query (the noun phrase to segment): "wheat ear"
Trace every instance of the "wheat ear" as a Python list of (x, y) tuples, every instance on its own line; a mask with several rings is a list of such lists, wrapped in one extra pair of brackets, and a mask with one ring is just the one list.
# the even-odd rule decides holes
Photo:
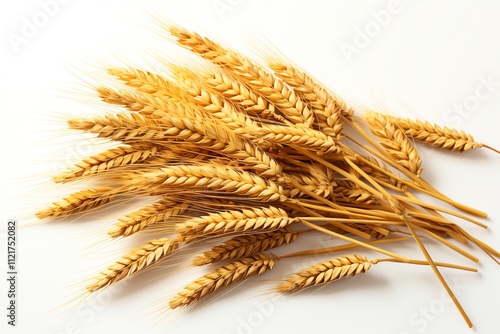
[(314, 121), (314, 116), (304, 102), (279, 79), (275, 77), (249, 59), (236, 52), (225, 48), (211, 40), (203, 37), (195, 33), (176, 26), (171, 26), (168, 31), (176, 38), (178, 43), (186, 48), (226, 70), (252, 89), (258, 94), (275, 105), (284, 116), (294, 124), (301, 124), (310, 127)]
[(409, 140), (403, 131), (398, 126), (379, 114), (367, 111), (366, 116), (371, 131), (379, 140), (382, 145), (393, 158), (406, 169), (418, 176), (420, 175), (422, 171), (421, 167), (422, 161), (418, 152)]
[[(139, 94), (128, 93), (122, 92), (117, 92), (106, 87), (99, 87), (97, 90), (99, 96), (104, 102), (117, 105), (122, 106), (133, 112), (136, 112), (143, 115), (150, 115), (163, 114), (163, 108), (161, 110), (149, 101), (139, 97)], [(172, 102), (179, 102), (179, 99), (172, 99), (171, 103)], [(168, 100), (165, 97), (164, 100)]]
[(247, 232), (270, 231), (282, 228), (299, 221), (298, 219), (289, 217), (287, 213), (282, 209), (276, 208), (271, 206), (266, 208), (256, 208), (246, 209), (239, 211), (229, 211), (213, 213), (183, 222), (176, 225), (176, 231), (188, 242), (194, 240), (197, 236), (218, 235), (237, 232)]
[[(187, 93), (189, 94), (193, 102), (200, 107), (207, 113), (218, 119), (231, 129), (237, 131), (243, 128), (254, 127), (258, 126), (248, 116), (236, 109), (237, 108), (224, 98), (203, 88), (202, 83), (194, 80), (186, 80), (183, 83)], [(240, 132), (241, 135), (245, 135), (245, 132)]]
[(306, 268), (292, 275), (288, 279), (277, 286), (276, 290), (281, 293), (297, 292), (310, 287), (335, 281), (344, 277), (353, 276), (367, 272), (370, 268), (372, 264), (365, 256), (354, 255), (337, 258), (319, 263)]
[(371, 156), (356, 154), (352, 154), (353, 159), (360, 168), (365, 172), (372, 177), (376, 179), (387, 183), (399, 189), (406, 190), (406, 186), (397, 175), (396, 175), (384, 164), (377, 159)]
[(188, 95), (176, 84), (159, 75), (150, 72), (132, 68), (109, 68), (108, 73), (117, 77), (129, 86), (134, 88), (138, 91), (151, 95), (155, 95), (163, 98), (176, 99), (179, 101), (183, 101), (188, 102)]
[[(240, 137), (224, 124), (214, 119), (200, 117), (186, 108), (176, 116), (168, 114), (163, 115), (161, 119), (156, 119), (150, 116), (137, 114), (125, 114), (111, 115), (89, 119), (71, 119), (68, 123), (70, 128), (82, 130), (97, 134), (98, 136), (126, 142), (133, 141), (144, 141), (160, 145), (170, 146), (172, 140), (189, 142), (220, 153), (236, 159), (250, 167), (261, 175), (273, 177), (281, 174), (282, 168), (271, 156), (258, 147)], [(185, 108), (178, 104), (173, 103), (179, 109)]]
[(379, 117), (387, 119), (401, 128), (408, 137), (416, 139), (427, 144), (452, 151), (464, 152), (479, 147), (483, 147), (484, 144), (476, 142), (471, 134), (466, 133), (463, 131), (449, 128), (445, 126), (441, 126), (425, 121), (409, 119), (380, 114)]
[(110, 149), (96, 155), (84, 159), (76, 164), (75, 166), (64, 172), (56, 175), (53, 178), (55, 182), (68, 182), (78, 178), (101, 173), (116, 168), (131, 165), (137, 163), (143, 162), (155, 156), (159, 152), (157, 146), (152, 146), (148, 148), (139, 150), (129, 146), (122, 146)]
[(286, 123), (287, 121), (282, 115), (278, 113), (274, 105), (254, 92), (242, 83), (225, 73), (215, 70), (210, 71), (202, 70), (195, 72), (186, 67), (170, 64), (170, 68), (176, 78), (181, 82), (189, 87), (195, 82), (199, 85), (199, 89), (203, 90), (210, 94), (215, 94), (229, 103), (238, 110), (241, 110), (250, 116), (257, 117), (259, 122), (270, 120), (275, 121), (277, 120)]
[(297, 127), (274, 125), (262, 125), (261, 127), (254, 130), (256, 133), (256, 137), (269, 142), (301, 147), (315, 152), (320, 155), (328, 153), (339, 153), (341, 150), (335, 141), (329, 136), (319, 131), (303, 127)]
[(258, 117), (260, 121), (271, 120), (278, 120), (283, 122), (284, 118), (280, 115), (277, 112), (274, 105), (259, 95), (256, 94), (240, 82), (223, 73), (215, 72), (203, 72), (200, 74), (204, 85), (210, 90), (215, 92), (229, 101), (234, 105), (246, 111), (250, 115)]
[[(317, 195), (325, 198), (329, 198), (334, 193), (334, 189), (337, 185), (332, 171), (316, 164), (309, 164), (301, 163), (297, 166), (301, 169), (295, 173), (288, 173), (287, 175), (296, 183), (300, 184), (300, 186)], [(287, 196), (292, 198), (297, 197), (301, 197), (305, 195), (298, 187), (287, 187), (283, 190), (288, 193)], [(294, 161), (294, 165), (299, 162)]]
[(169, 303), (171, 309), (188, 306), (198, 301), (203, 298), (208, 296), (225, 287), (244, 280), (252, 276), (263, 274), (274, 267), (276, 259), (266, 254), (262, 253), (250, 256), (233, 262), (217, 269), (197, 279), (186, 286), (171, 299)]
[(269, 60), (268, 63), (270, 67), (279, 78), (292, 87), (297, 94), (305, 101), (311, 105), (313, 111), (318, 118), (318, 126), (321, 131), (339, 141), (342, 136), (343, 122), (341, 115), (351, 120), (354, 110), (346, 107), (345, 103), (339, 98), (328, 92), (329, 91), (316, 80), (312, 78), (302, 71), (295, 67), (277, 60)]
[(116, 223), (113, 229), (107, 233), (113, 238), (122, 237), (126, 237), (138, 232), (156, 223), (165, 221), (171, 217), (179, 215), (183, 213), (187, 210), (188, 206), (187, 204), (180, 204), (177, 202), (167, 199), (162, 199), (150, 205), (146, 206), (123, 217)]
[(36, 215), (39, 219), (61, 217), (93, 209), (104, 205), (111, 202), (115, 197), (117, 193), (113, 188), (107, 187), (96, 187), (90, 189), (84, 190), (71, 194), (70, 196), (66, 197), (59, 201), (53, 203), (53, 205), (36, 213)]
[(295, 232), (288, 227), (285, 227), (276, 231), (239, 236), (226, 241), (223, 244), (216, 246), (193, 259), (193, 264), (197, 266), (201, 266), (218, 262), (229, 259), (234, 259), (244, 257), (278, 247), (295, 241), (303, 233), (299, 232)]
[(104, 288), (124, 279), (157, 263), (178, 248), (178, 242), (165, 238), (160, 238), (162, 239), (151, 240), (144, 246), (135, 249), (110, 266), (96, 277), (94, 282), (85, 288), (90, 292), (94, 292)]

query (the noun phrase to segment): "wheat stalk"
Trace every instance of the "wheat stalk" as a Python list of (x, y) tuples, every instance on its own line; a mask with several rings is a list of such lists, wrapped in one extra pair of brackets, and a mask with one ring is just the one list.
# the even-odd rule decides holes
[(176, 163), (193, 163), (207, 161), (212, 158), (213, 159), (217, 158), (217, 154), (200, 148), (195, 145), (188, 143), (176, 143), (175, 145), (171, 145), (168, 149), (163, 149), (154, 157), (145, 161), (146, 164), (153, 165), (164, 166), (164, 165)]
[(369, 270), (372, 264), (365, 256), (355, 255), (345, 256), (322, 262), (306, 268), (294, 274), (285, 281), (277, 286), (276, 291), (283, 293), (297, 292), (310, 287), (335, 281), (344, 277), (352, 276), (356, 276)]
[(224, 242), (223, 244), (216, 246), (193, 259), (193, 264), (197, 266), (201, 266), (218, 262), (229, 259), (234, 259), (244, 257), (278, 247), (295, 241), (302, 233), (300, 232), (295, 232), (288, 227), (285, 227), (276, 231), (238, 236)]
[(97, 276), (92, 284), (90, 284), (86, 287), (87, 291), (92, 292), (100, 290), (126, 278), (158, 263), (178, 248), (178, 242), (165, 238), (160, 238), (162, 239), (151, 240), (144, 246), (135, 249), (111, 265)]
[(117, 92), (106, 87), (99, 87), (97, 90), (100, 98), (105, 102), (110, 104), (122, 106), (133, 112), (154, 117), (160, 117), (164, 115), (168, 107), (171, 106), (175, 107), (181, 101), (177, 98), (167, 97), (160, 98), (157, 96), (145, 94), (119, 91), (121, 92)]
[(186, 286), (171, 299), (169, 303), (171, 309), (188, 306), (214, 293), (227, 286), (244, 280), (252, 276), (263, 274), (274, 267), (276, 259), (266, 254), (262, 253), (250, 256), (233, 262), (217, 269), (195, 280)]

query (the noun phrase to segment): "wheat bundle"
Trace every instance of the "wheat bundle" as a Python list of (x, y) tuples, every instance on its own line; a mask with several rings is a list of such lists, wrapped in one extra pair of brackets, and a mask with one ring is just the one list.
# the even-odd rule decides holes
[[(476, 269), (434, 261), (427, 250), (423, 234), (475, 262), (477, 258), (453, 242), (470, 242), (495, 259), (500, 254), (442, 214), (451, 215), (485, 227), (471, 216), (486, 217), (485, 213), (456, 202), (441, 193), (425, 181), (424, 164), (415, 145), (419, 141), (442, 148), (460, 152), (485, 146), (461, 131), (373, 112), (356, 112), (319, 82), (286, 60), (271, 58), (266, 66), (195, 33), (177, 26), (167, 26), (166, 30), (178, 44), (206, 60), (207, 67), (192, 69), (171, 65), (172, 77), (167, 77), (133, 68), (110, 68), (109, 74), (134, 89), (134, 93), (114, 87), (99, 87), (97, 93), (104, 102), (126, 108), (126, 112), (94, 118), (76, 118), (69, 121), (69, 128), (91, 133), (117, 143), (116, 147), (85, 159), (54, 177), (54, 182), (63, 183), (98, 179), (103, 185), (75, 193), (38, 212), (38, 218), (61, 217), (107, 205), (116, 197), (155, 196), (158, 200), (149, 206), (142, 207), (120, 219), (109, 232), (111, 238), (128, 237), (142, 230), (152, 229), (157, 238), (125, 255), (96, 276), (94, 283), (87, 286), (88, 293), (98, 291), (169, 258), (182, 247), (195, 242), (200, 246), (208, 240), (219, 243), (201, 253), (197, 252), (190, 261), (199, 266), (229, 261), (186, 286), (169, 303), (171, 309), (188, 306), (226, 286), (269, 271), (281, 260), (360, 247), (386, 256), (372, 261), (361, 255), (342, 256), (308, 267), (285, 278), (275, 289), (280, 293), (291, 292), (363, 273), (379, 262), (389, 261), (430, 266), (452, 298), (468, 324), (472, 324), (438, 269), (442, 266), (471, 271)], [(302, 233), (315, 231), (346, 243), (341, 246), (309, 249), (279, 256), (264, 252), (294, 242)], [(426, 260), (414, 260), (380, 247), (385, 242), (416, 243)], [(420, 192), (456, 207), (455, 211), (421, 201), (416, 196)], [(411, 238), (390, 238), (401, 233), (410, 234)], [(168, 226), (162, 229), (153, 229), (162, 223)]]

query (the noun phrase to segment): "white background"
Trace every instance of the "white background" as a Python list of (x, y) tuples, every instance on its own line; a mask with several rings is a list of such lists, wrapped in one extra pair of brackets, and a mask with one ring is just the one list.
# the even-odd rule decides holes
[[(83, 115), (110, 110), (94, 104), (90, 86), (105, 79), (103, 67), (130, 64), (159, 71), (165, 68), (158, 59), (178, 59), (186, 56), (154, 31), (150, 12), (206, 33), (241, 50), (254, 50), (260, 43), (271, 44), (359, 108), (371, 108), (420, 118), (463, 129), (474, 134), (478, 141), (500, 148), (500, 45), (498, 41), (500, 4), (496, 1), (410, 1), (402, 3), (386, 1), (251, 1), (247, 0), (195, 1), (61, 1), (51, 8), (51, 17), (44, 23), (42, 1), (2, 1), (0, 81), (1, 141), (1, 223), (15, 217), (25, 224), (31, 222), (33, 212), (70, 191), (50, 184), (49, 177), (60, 166), (89, 154), (89, 139), (62, 130), (69, 115)], [(19, 297), (18, 328), (6, 327), (5, 308), (7, 290), (4, 278), (0, 279), (1, 333), (81, 333), (300, 333), (320, 331), (326, 333), (470, 333), (429, 268), (392, 264), (379, 264), (369, 273), (351, 281), (340, 281), (314, 293), (308, 292), (273, 301), (273, 295), (263, 295), (273, 283), (263, 277), (233, 291), (207, 306), (171, 315), (161, 324), (154, 323), (162, 318), (155, 313), (173, 292), (202, 272), (175, 272), (153, 280), (162, 270), (147, 273), (109, 290), (99, 298), (91, 300), (63, 312), (55, 308), (68, 301), (78, 282), (101, 269), (123, 251), (141, 242), (135, 240), (108, 244), (99, 251), (91, 244), (102, 239), (117, 213), (107, 215), (93, 214), (79, 221), (32, 226), (19, 231)], [(457, 154), (422, 148), (425, 178), (445, 193), (460, 201), (488, 212), (490, 230), (464, 225), (474, 234), (494, 246), (500, 247), (500, 209), (498, 203), (500, 156), (486, 150)], [(500, 301), (500, 268), (477, 249), (469, 247), (480, 259), (479, 274), (442, 270), (474, 322), (476, 334), (497, 332)], [(428, 243), (434, 259), (474, 265), (439, 245)], [(321, 259), (282, 263), (273, 273), (275, 278)], [(324, 237), (311, 235), (297, 243), (297, 248), (324, 243)], [(415, 246), (390, 248), (413, 258), (422, 258)], [(6, 262), (5, 234), (0, 237), (0, 263)], [(29, 34), (28, 22), (40, 26)], [(264, 301), (263, 309), (254, 305)], [(378, 255), (356, 250), (372, 257)], [(346, 49), (356, 52), (348, 56)]]

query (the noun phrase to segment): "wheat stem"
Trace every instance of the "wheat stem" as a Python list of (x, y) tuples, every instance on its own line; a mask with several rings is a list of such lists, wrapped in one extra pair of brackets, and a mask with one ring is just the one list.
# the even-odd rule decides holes
[(452, 300), (466, 322), (471, 329), (473, 324), (453, 292), (447, 283), (437, 267), (436, 263), (432, 259), (426, 248), (422, 242), (419, 236), (415, 231), (414, 227), (411, 223), (407, 222), (407, 226), (428, 262), (434, 272)]
[(301, 223), (309, 227), (313, 228), (317, 230), (333, 236), (358, 245), (389, 256), (392, 257), (397, 258), (404, 262), (408, 262), (407, 258), (379, 248), (358, 240), (348, 237), (326, 229), (319, 226), (315, 224), (305, 221), (301, 221)]

